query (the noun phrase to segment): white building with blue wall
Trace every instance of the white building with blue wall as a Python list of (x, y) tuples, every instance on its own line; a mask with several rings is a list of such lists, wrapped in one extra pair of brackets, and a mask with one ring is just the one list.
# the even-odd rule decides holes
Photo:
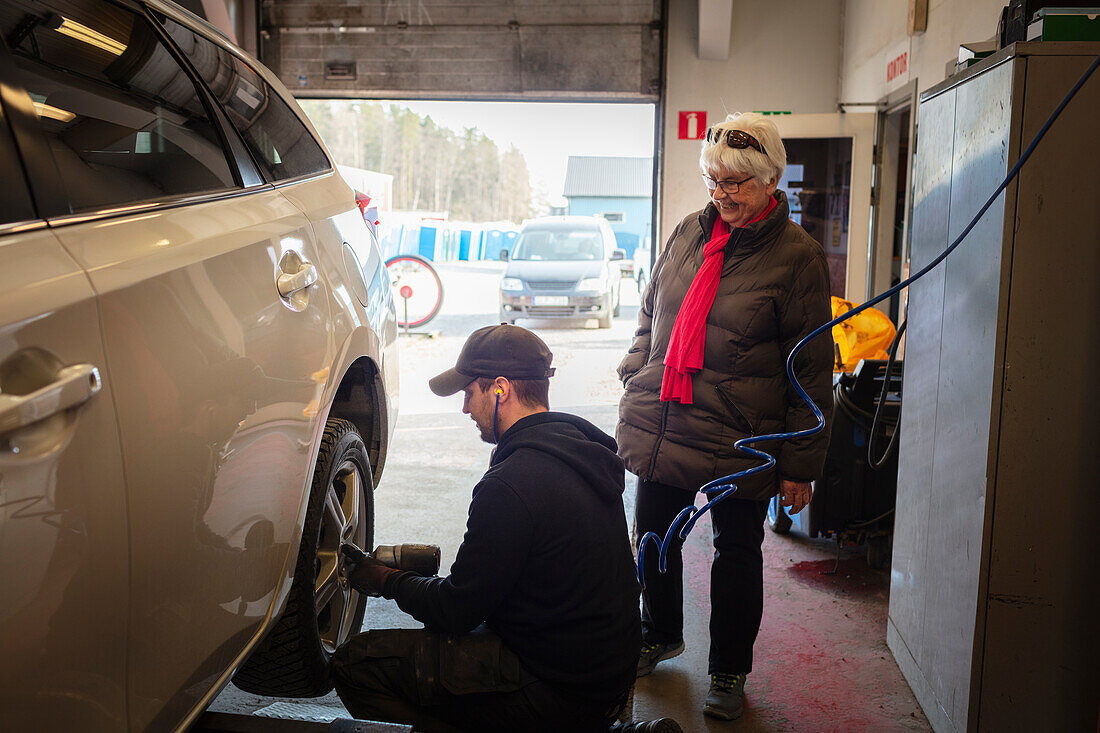
[(626, 251), (627, 260), (631, 258), (638, 245), (648, 243), (651, 237), (652, 211), (652, 157), (638, 157), (569, 156), (563, 194), (568, 201), (569, 215), (602, 216), (609, 221), (615, 234), (618, 247)]

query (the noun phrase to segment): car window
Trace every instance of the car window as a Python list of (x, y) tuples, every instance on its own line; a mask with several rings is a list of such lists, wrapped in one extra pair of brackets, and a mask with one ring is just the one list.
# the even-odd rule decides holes
[(600, 233), (595, 230), (555, 229), (532, 229), (522, 231), (510, 259), (521, 260), (541, 260), (564, 261), (602, 260), (604, 256)]
[(170, 19), (164, 18), (162, 24), (225, 108), (232, 123), (241, 134), (257, 162), (267, 173), (270, 180), (277, 181), (329, 170), (330, 165), (321, 147), (299, 118), (275, 91), (250, 67), (228, 51), (202, 36)]
[(198, 90), (145, 18), (104, 0), (48, 0), (33, 3), (18, 0), (0, 4), (0, 28), (14, 58), (17, 78), (30, 96), (73, 210), (85, 210), (177, 195), (223, 189), (236, 185), (218, 134), (200, 100)]
[(22, 166), (16, 153), (10, 131), (1, 114), (0, 117), (0, 170), (6, 171), (4, 184), (0, 189), (0, 225), (31, 220), (36, 218), (23, 173)]

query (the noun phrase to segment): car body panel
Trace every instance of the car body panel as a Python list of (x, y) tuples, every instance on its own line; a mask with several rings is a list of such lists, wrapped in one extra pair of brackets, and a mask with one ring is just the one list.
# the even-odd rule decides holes
[[(4, 360), (33, 348), (53, 355), (59, 364), (92, 364), (101, 371), (102, 389), (84, 404), (19, 433), (19, 444), (0, 440), (0, 652), (5, 657), (0, 688), (0, 729), (163, 730), (188, 728), (279, 618), (290, 590), (324, 421), (336, 405), (347, 416), (343, 380), (373, 376), (371, 396), (355, 409), (375, 419), (370, 444), (377, 482), (396, 419), (396, 322), (387, 272), (349, 186), (323, 160), (295, 179), (262, 184), (258, 162), (215, 99), (207, 99), (238, 186), (70, 212), (73, 189), (62, 185), (27, 92), (17, 83), (0, 87), (5, 112), (21, 125), (17, 141), (39, 215), (50, 220), (0, 226), (0, 405), (11, 386)], [(172, 3), (146, 3), (247, 62), (316, 139), (316, 132), (286, 89), (268, 70)], [(186, 87), (195, 69), (162, 49), (156, 55), (156, 73)], [(278, 130), (293, 139), (297, 127), (284, 117)], [(11, 446), (31, 446), (17, 456)]]
[[(333, 173), (307, 182), (278, 188), (288, 200), (308, 215), (317, 244), (322, 254), (322, 276), (330, 282), (332, 325), (339, 355), (332, 366), (331, 393), (327, 392), (321, 405), (330, 405), (341, 378), (362, 353), (379, 354), (377, 368), (386, 386), (384, 404), (377, 406), (384, 411), (383, 456), (397, 419), (399, 394), (399, 366), (397, 342), (397, 326), (389, 278), (378, 242), (355, 203), (355, 192), (340, 175)], [(380, 481), (383, 465), (374, 467), (375, 482)]]
[(648, 284), (651, 278), (652, 258), (651, 248), (647, 244), (641, 244), (635, 251), (632, 261), (632, 267), (633, 277), (638, 288), (640, 294)]
[(127, 508), (111, 383), (103, 351), (94, 293), (85, 275), (44, 225), (37, 230), (0, 234), (0, 395), (24, 394), (49, 382), (17, 362), (32, 353), (61, 365), (90, 364), (100, 370), (102, 387), (87, 402), (14, 431), (0, 433), (0, 655), (0, 728), (7, 730), (56, 730), (115, 731), (126, 727), (126, 643), (128, 628)]
[[(195, 688), (232, 664), (242, 643), (255, 634), (287, 586), (300, 536), (300, 519), (311, 479), (310, 449), (319, 430), (316, 403), (324, 386), (314, 378), (328, 368), (334, 356), (327, 285), (322, 281), (307, 289), (308, 301), (289, 307), (276, 288), (281, 259), (292, 250), (311, 263), (320, 262), (308, 221), (279, 191), (269, 188), (246, 195), (61, 227), (57, 236), (87, 273), (100, 298), (104, 339), (113, 379), (134, 531), (131, 535), (131, 618), (129, 664), (131, 727), (141, 729), (181, 718), (196, 702)], [(249, 434), (241, 435), (245, 419), (250, 420)]]

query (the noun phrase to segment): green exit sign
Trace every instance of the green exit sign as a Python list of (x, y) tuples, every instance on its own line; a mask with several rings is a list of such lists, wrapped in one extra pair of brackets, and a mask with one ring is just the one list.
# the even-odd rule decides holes
[(766, 116), (783, 115), (789, 115), (793, 112), (789, 111), (763, 110), (754, 110), (753, 112), (761, 114)]

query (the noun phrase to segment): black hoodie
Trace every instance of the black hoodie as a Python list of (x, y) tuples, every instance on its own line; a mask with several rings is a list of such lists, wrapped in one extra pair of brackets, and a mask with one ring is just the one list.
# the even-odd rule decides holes
[(402, 609), (437, 632), (466, 633), (485, 622), (519, 658), (530, 673), (592, 700), (609, 701), (626, 691), (634, 680), (641, 641), (637, 584), (622, 500), (625, 472), (614, 440), (590, 423), (570, 414), (547, 412), (530, 415), (516, 422), (500, 439), (487, 472), (474, 489), (464, 539), (448, 577), (424, 578), (402, 572), (387, 583), (385, 596), (394, 598)]

